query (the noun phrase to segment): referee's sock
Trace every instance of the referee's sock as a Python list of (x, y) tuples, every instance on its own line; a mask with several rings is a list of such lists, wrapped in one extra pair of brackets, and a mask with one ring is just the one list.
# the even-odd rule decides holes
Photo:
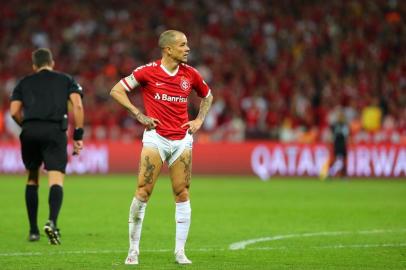
[(55, 228), (57, 224), (57, 220), (62, 203), (63, 197), (63, 187), (55, 184), (50, 187), (49, 198), (49, 220), (53, 221)]
[(37, 223), (38, 203), (38, 185), (26, 185), (25, 194), (25, 198), (27, 211), (30, 225), (30, 233), (39, 233), (39, 231)]

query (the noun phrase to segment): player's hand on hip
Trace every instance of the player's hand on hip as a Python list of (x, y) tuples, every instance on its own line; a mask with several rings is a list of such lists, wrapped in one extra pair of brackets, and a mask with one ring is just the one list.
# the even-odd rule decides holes
[(157, 119), (150, 117), (147, 116), (141, 113), (139, 113), (136, 115), (136, 119), (143, 125), (148, 129), (152, 129), (156, 128), (157, 125), (160, 124), (160, 121)]
[(181, 126), (181, 128), (183, 128), (187, 126), (190, 128), (188, 128), (188, 132), (189, 134), (193, 134), (195, 133), (199, 130), (202, 125), (203, 122), (199, 119), (194, 119), (196, 120), (189, 121)]
[(74, 149), (73, 151), (73, 155), (79, 155), (81, 151), (83, 148), (83, 140), (76, 140), (78, 141), (73, 141), (73, 145)]

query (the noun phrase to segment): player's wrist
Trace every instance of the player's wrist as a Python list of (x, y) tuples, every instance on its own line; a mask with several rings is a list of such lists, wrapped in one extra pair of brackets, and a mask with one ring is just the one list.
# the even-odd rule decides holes
[(134, 110), (133, 112), (132, 110), (132, 113), (137, 120), (141, 114), (142, 113), (138, 110)]
[(75, 128), (73, 134), (73, 140), (77, 141), (82, 140), (83, 140), (84, 130), (83, 128)]
[(136, 114), (136, 118), (139, 122), (143, 123), (145, 120), (145, 115), (143, 113), (139, 112)]

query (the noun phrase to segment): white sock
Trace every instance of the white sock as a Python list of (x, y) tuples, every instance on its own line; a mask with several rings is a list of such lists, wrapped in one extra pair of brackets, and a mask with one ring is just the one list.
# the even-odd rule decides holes
[(176, 203), (176, 211), (175, 215), (176, 225), (176, 240), (175, 253), (179, 250), (184, 250), (185, 245), (188, 235), (190, 225), (191, 221), (191, 210), (190, 201), (188, 200), (189, 201), (178, 203)]
[(146, 210), (147, 203), (141, 201), (134, 197), (130, 207), (128, 225), (129, 223), (129, 242), (130, 244), (129, 253), (134, 252), (138, 253), (139, 255), (139, 244), (140, 242), (142, 225), (145, 213), (145, 208)]
[(343, 159), (339, 158), (334, 162), (334, 163), (331, 168), (330, 167), (329, 174), (330, 176), (334, 176), (343, 168), (344, 164)]

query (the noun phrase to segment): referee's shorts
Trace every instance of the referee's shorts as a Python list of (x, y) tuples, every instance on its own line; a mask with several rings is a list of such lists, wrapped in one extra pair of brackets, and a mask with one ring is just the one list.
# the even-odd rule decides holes
[(157, 133), (155, 129), (145, 130), (143, 136), (142, 142), (144, 147), (150, 147), (158, 149), (162, 162), (167, 162), (169, 167), (172, 165), (183, 152), (186, 149), (192, 149), (193, 141), (193, 136), (187, 132), (184, 138), (180, 140), (171, 140), (161, 136)]
[(23, 124), (22, 131), (20, 135), (21, 149), (23, 162), (27, 170), (33, 170), (38, 169), (44, 162), (44, 168), (49, 171), (53, 170), (65, 173), (67, 162), (67, 138), (66, 131), (61, 130), (61, 124), (57, 122), (37, 121), (30, 121)]

